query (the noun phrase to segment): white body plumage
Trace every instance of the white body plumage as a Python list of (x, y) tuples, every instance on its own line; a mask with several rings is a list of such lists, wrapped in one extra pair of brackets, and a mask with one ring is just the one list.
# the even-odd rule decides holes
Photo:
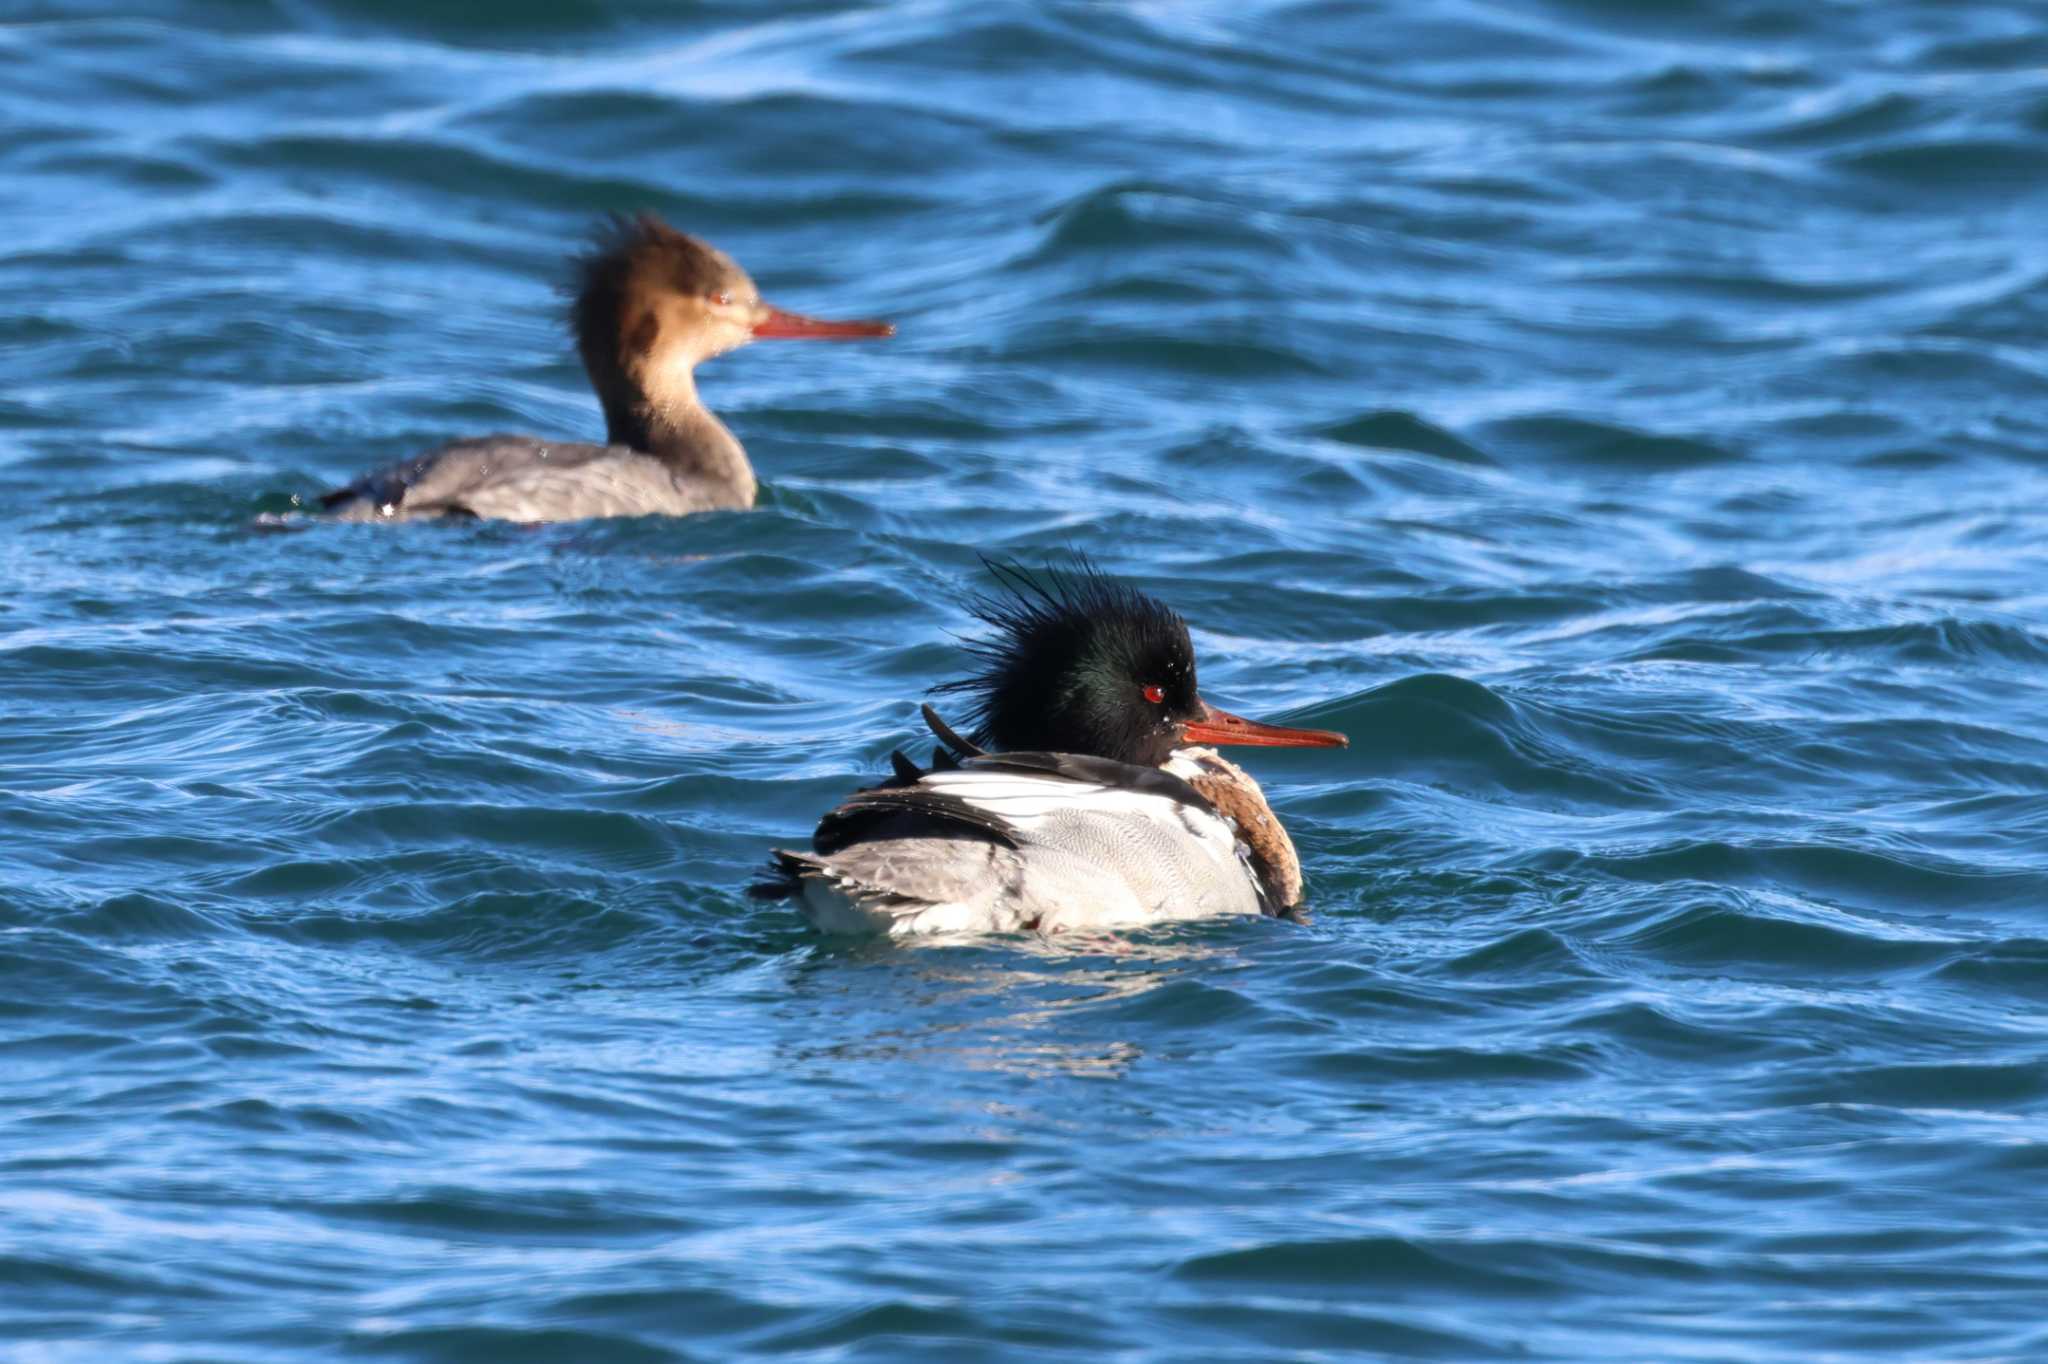
[[(927, 773), (895, 800), (907, 810), (932, 811), (923, 828), (908, 823), (902, 836), (866, 839), (829, 854), (780, 854), (803, 913), (821, 931), (838, 934), (910, 934), (1113, 929), (1166, 920), (1266, 913), (1283, 907), (1261, 883), (1237, 825), (1192, 788), (1222, 780), (1245, 783), (1262, 810), (1265, 804), (1251, 778), (1204, 748), (1178, 750), (1161, 771), (1178, 780), (1135, 785), (1074, 774), (990, 765)], [(1095, 769), (1143, 773), (1126, 765), (1098, 762)]]

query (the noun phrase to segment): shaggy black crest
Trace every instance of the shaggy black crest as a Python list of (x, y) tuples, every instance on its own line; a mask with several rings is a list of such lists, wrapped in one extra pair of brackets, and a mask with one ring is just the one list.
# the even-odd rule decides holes
[(1029, 572), (1018, 564), (984, 561), (1002, 591), (969, 599), (968, 609), (993, 629), (989, 637), (965, 642), (984, 666), (975, 675), (935, 689), (969, 697), (968, 718), (977, 741), (996, 750), (1088, 754), (1146, 766), (1158, 766), (1181, 741), (1180, 725), (1200, 715), (1194, 652), (1184, 620), (1159, 600), (1104, 575), (1078, 553), (1071, 567)]

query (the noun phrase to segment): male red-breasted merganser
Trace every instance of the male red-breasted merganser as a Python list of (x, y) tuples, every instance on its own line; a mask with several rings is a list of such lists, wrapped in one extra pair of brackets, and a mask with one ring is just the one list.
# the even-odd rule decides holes
[(741, 444), (698, 398), (693, 369), (703, 361), (758, 339), (886, 337), (894, 333), (887, 322), (825, 322), (764, 304), (752, 279), (726, 254), (646, 213), (633, 219), (619, 217), (580, 263), (571, 321), (580, 354), (607, 421), (606, 445), (500, 435), (461, 440), (372, 474), (322, 497), (323, 505), (341, 519), (363, 521), (474, 517), (533, 522), (748, 508), (756, 498), (756, 479)]
[(975, 743), (959, 738), (928, 705), (924, 716), (942, 745), (929, 772), (894, 753), (894, 780), (854, 794), (821, 820), (810, 853), (776, 851), (774, 880), (755, 889), (764, 897), (793, 899), (813, 926), (828, 933), (1055, 932), (1227, 914), (1279, 914), (1299, 904), (1302, 882), (1294, 846), (1253, 779), (1207, 744), (1344, 747), (1343, 734), (1248, 721), (1207, 704), (1197, 692), (1195, 659), (1186, 623), (1161, 601), (1104, 577), (1084, 560), (1074, 570), (1034, 576), (1015, 566), (990, 564), (1005, 594), (977, 599), (972, 609), (995, 633), (968, 646), (984, 665), (978, 675), (941, 687), (970, 697)]

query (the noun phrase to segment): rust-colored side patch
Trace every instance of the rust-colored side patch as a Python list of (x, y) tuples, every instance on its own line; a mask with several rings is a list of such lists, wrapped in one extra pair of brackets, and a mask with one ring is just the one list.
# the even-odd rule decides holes
[(1238, 837), (1249, 850), (1252, 866), (1270, 896), (1283, 909), (1300, 903), (1302, 882), (1298, 856), (1291, 841), (1254, 780), (1234, 764), (1214, 754), (1204, 754), (1198, 761), (1204, 771), (1189, 782), (1221, 813), (1235, 821)]

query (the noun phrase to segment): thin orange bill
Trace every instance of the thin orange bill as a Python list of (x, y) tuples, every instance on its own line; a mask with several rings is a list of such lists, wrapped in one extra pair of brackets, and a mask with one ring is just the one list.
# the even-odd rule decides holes
[(1307, 747), (1344, 747), (1349, 745), (1346, 735), (1332, 731), (1280, 726), (1244, 718), (1222, 710), (1198, 699), (1204, 713), (1202, 718), (1187, 723), (1184, 728), (1185, 737), (1190, 741), (1208, 744)]
[(894, 324), (878, 321), (834, 321), (814, 318), (765, 305), (764, 310), (753, 325), (752, 334), (756, 339), (842, 339), (888, 337), (895, 334)]

